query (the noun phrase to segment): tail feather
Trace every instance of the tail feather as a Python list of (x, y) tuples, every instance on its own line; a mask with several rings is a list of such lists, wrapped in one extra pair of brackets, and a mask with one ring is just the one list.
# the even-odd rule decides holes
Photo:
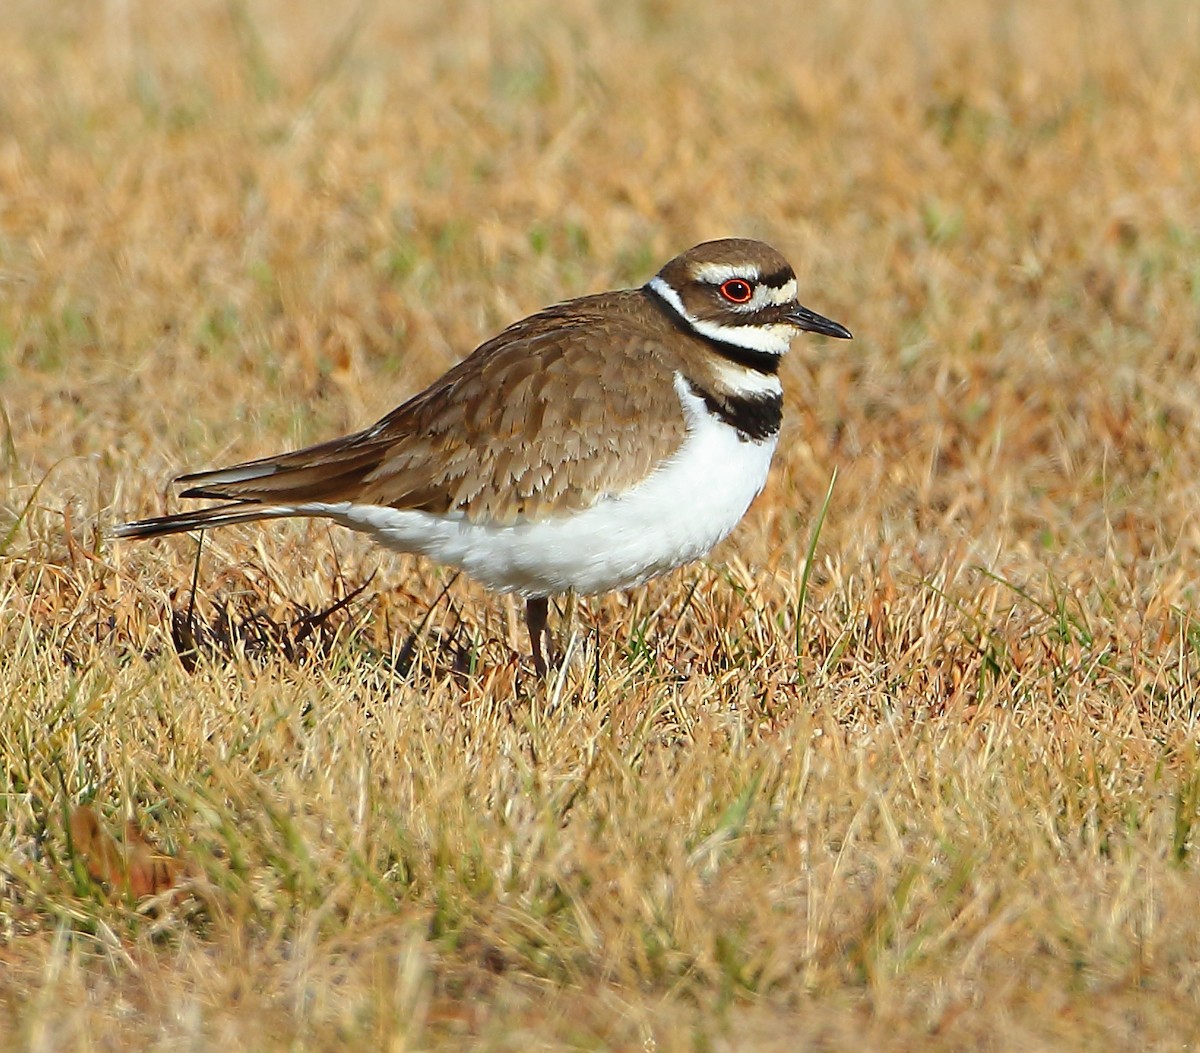
[[(181, 477), (177, 482), (199, 481), (202, 485), (193, 485), (181, 493), (179, 497), (242, 501), (298, 503), (308, 501), (330, 502), (345, 499), (361, 482), (365, 473), (364, 460), (356, 460), (341, 464), (324, 464), (283, 469), (275, 473), (236, 477), (233, 470), (209, 474)], [(373, 459), (367, 467), (373, 466)]]
[(186, 487), (180, 497), (223, 501), (213, 507), (121, 524), (111, 532), (114, 538), (146, 538), (303, 514), (321, 514), (314, 508), (350, 499), (368, 475), (377, 468), (395, 439), (382, 438), (378, 427), (298, 450), (224, 467), (177, 476), (175, 483)]
[(125, 523), (114, 528), (109, 535), (115, 538), (142, 539), (262, 520), (286, 517), (296, 514), (292, 507), (239, 503), (233, 503), (212, 507)]
[(271, 504), (278, 502), (295, 503), (312, 500), (327, 501), (339, 500), (361, 483), (366, 476), (379, 465), (388, 445), (366, 433), (358, 433), (352, 436), (323, 443), (300, 450), (213, 470), (190, 473), (177, 478), (174, 482), (188, 486), (179, 496), (186, 498), (201, 498)]

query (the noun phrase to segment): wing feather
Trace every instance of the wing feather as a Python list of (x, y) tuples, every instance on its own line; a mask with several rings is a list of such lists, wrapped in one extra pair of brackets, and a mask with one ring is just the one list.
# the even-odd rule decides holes
[(589, 506), (603, 495), (625, 491), (645, 478), (682, 443), (686, 429), (672, 382), (677, 365), (669, 350), (673, 330), (664, 321), (661, 333), (646, 330), (644, 293), (633, 291), (577, 299), (526, 318), (491, 340), (425, 390), (364, 431), (288, 453), (179, 477), (188, 487), (181, 496), (274, 505), (348, 500), (444, 514), (458, 512), (470, 520), (502, 523), (566, 514)]

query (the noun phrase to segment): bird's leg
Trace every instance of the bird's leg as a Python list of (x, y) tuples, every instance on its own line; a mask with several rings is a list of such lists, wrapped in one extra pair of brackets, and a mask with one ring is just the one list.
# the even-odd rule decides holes
[(531, 643), (535, 671), (539, 677), (545, 678), (548, 672), (548, 667), (543, 649), (543, 642), (549, 643), (548, 625), (548, 597), (537, 597), (526, 600), (526, 621)]
[(566, 621), (565, 630), (568, 635), (574, 631), (579, 606), (578, 595), (574, 588), (570, 588), (566, 593), (564, 598), (564, 602), (566, 609)]
[(563, 599), (566, 609), (565, 623), (560, 630), (560, 639), (567, 650), (573, 650), (573, 638), (578, 610), (578, 596), (574, 588), (570, 588)]

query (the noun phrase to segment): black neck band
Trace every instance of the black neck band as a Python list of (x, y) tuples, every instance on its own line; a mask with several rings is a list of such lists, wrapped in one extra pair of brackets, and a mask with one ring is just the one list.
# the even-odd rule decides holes
[(689, 379), (687, 385), (692, 394), (703, 400), (708, 411), (736, 430), (742, 441), (760, 442), (778, 434), (782, 420), (782, 398), (780, 393), (744, 395), (733, 393), (721, 395), (707, 391)]

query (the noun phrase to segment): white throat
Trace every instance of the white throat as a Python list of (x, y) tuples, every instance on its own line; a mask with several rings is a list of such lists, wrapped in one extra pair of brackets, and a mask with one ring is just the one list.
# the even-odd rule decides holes
[(656, 276), (648, 283), (650, 288), (696, 332), (711, 339), (750, 350), (778, 356), (786, 354), (795, 333), (794, 328), (786, 323), (765, 326), (757, 325), (726, 325), (696, 318), (687, 310), (677, 292), (660, 277)]

